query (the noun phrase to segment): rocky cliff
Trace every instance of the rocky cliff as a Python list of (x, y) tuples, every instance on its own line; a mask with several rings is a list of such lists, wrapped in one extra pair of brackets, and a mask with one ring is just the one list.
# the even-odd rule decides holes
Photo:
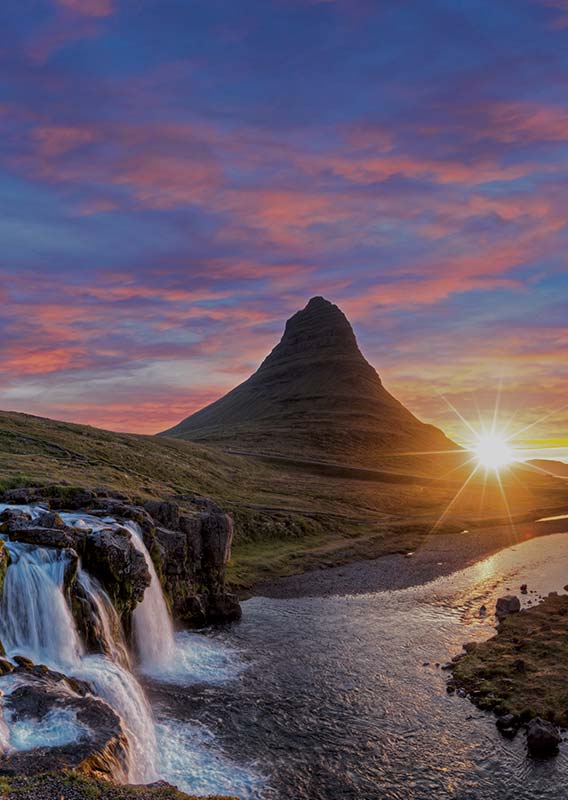
[[(80, 530), (66, 526), (50, 506), (60, 511), (77, 510), (103, 517), (112, 515), (118, 522), (132, 521), (140, 525), (145, 543), (152, 557), (174, 620), (184, 625), (193, 627), (233, 620), (240, 616), (240, 608), (237, 598), (228, 591), (225, 584), (225, 569), (230, 556), (233, 533), (233, 520), (210, 500), (196, 495), (183, 495), (175, 502), (171, 500), (136, 503), (132, 499), (102, 490), (94, 491), (54, 486), (8, 490), (0, 498), (1, 502), (13, 504), (44, 504), (46, 511), (32, 521), (19, 511), (7, 510), (0, 517), (0, 536), (3, 532), (12, 540), (49, 547), (63, 548), (77, 555), (72, 564), (80, 558), (84, 567), (99, 581), (112, 600), (126, 631), (130, 631), (130, 619), (136, 604), (140, 602), (150, 581), (148, 570), (141, 554), (132, 544), (130, 533), (124, 528), (99, 531)], [(74, 613), (80, 615), (83, 600), (71, 574), (68, 581)], [(5, 558), (0, 538), (0, 583), (3, 574)], [(83, 618), (80, 623), (84, 629), (86, 624)]]

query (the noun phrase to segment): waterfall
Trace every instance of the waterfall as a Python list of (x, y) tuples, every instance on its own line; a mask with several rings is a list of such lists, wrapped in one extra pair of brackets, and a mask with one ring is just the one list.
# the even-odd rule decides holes
[[(99, 655), (84, 655), (75, 623), (65, 599), (64, 582), (70, 556), (64, 551), (7, 541), (11, 562), (7, 569), (0, 606), (0, 639), (4, 644), (9, 656), (23, 655), (33, 660), (87, 681), (95, 693), (107, 702), (121, 716), (129, 747), (128, 781), (135, 783), (149, 782), (157, 779), (156, 764), (156, 740), (154, 722), (149, 704), (140, 685), (132, 674), (111, 657), (120, 653), (120, 642), (115, 642), (109, 653), (110, 657)], [(94, 580), (81, 570), (81, 583), (99, 614), (102, 628), (110, 638), (115, 622), (108, 606), (110, 601)], [(0, 750), (5, 732), (3, 723), (0, 718)]]
[(0, 640), (9, 654), (26, 656), (36, 663), (44, 663), (57, 668), (66, 668), (76, 663), (83, 651), (72, 616), (64, 596), (63, 589), (65, 574), (69, 564), (69, 555), (64, 551), (12, 542), (7, 542), (11, 562), (6, 573), (0, 609)]
[(81, 587), (91, 607), (92, 613), (97, 621), (98, 635), (103, 652), (113, 661), (128, 669), (130, 668), (130, 659), (119, 617), (109, 597), (97, 580), (80, 567), (77, 576), (77, 581)]
[(136, 607), (133, 617), (135, 642), (142, 668), (151, 673), (158, 673), (165, 670), (171, 669), (175, 654), (174, 634), (172, 621), (152, 559), (144, 543), (140, 528), (135, 522), (126, 522), (125, 527), (132, 533), (132, 544), (144, 556), (151, 578), (151, 583), (145, 592), (143, 601)]
[(95, 655), (84, 658), (73, 672), (74, 676), (86, 681), (93, 689), (95, 694), (107, 701), (121, 718), (129, 746), (128, 781), (132, 783), (148, 783), (158, 779), (157, 766), (157, 747), (155, 725), (151, 709), (142, 688), (132, 673), (101, 655)]

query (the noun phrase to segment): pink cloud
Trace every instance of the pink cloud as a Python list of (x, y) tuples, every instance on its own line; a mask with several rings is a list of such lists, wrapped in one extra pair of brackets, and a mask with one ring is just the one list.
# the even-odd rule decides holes
[(60, 7), (88, 17), (103, 17), (108, 16), (113, 13), (113, 0), (55, 0), (56, 4)]

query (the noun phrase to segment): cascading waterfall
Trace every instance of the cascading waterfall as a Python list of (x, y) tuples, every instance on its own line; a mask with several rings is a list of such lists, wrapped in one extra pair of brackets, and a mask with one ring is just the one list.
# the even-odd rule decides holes
[[(147, 782), (157, 779), (155, 727), (151, 709), (140, 685), (134, 676), (120, 664), (121, 641), (116, 641), (109, 648), (109, 657), (101, 655), (84, 655), (77, 629), (64, 595), (65, 577), (70, 561), (66, 551), (7, 541), (11, 562), (6, 573), (0, 608), (0, 640), (5, 646), (8, 656), (23, 655), (38, 663), (42, 663), (88, 682), (95, 694), (105, 700), (121, 716), (129, 745), (129, 760), (128, 781), (135, 783)], [(110, 600), (91, 576), (81, 570), (80, 582), (99, 614), (102, 629), (110, 639), (116, 621), (109, 609)], [(0, 740), (7, 739), (5, 726), (0, 717)]]
[(7, 545), (10, 555), (11, 563), (6, 573), (0, 609), (0, 639), (9, 653), (25, 655), (35, 662), (59, 668), (67, 668), (77, 663), (82, 653), (82, 648), (71, 613), (65, 599), (63, 590), (65, 575), (69, 565), (69, 555), (64, 551), (39, 547), (10, 541)]
[(97, 580), (80, 567), (77, 576), (77, 580), (83, 591), (99, 624), (98, 624), (102, 647), (105, 653), (115, 662), (128, 669), (130, 668), (130, 659), (119, 617), (109, 597)]
[(132, 542), (135, 548), (144, 556), (151, 578), (150, 586), (146, 589), (143, 600), (136, 608), (133, 615), (135, 641), (142, 668), (151, 673), (156, 673), (171, 668), (175, 653), (174, 631), (171, 618), (152, 559), (144, 543), (141, 530), (137, 523), (128, 522), (124, 524), (132, 535)]

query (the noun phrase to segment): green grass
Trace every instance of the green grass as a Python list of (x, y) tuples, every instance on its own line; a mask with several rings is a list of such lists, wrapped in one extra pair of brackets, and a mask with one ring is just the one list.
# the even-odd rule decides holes
[[(105, 488), (123, 493), (134, 499), (168, 498), (196, 492), (218, 501), (236, 520), (236, 535), (233, 560), (228, 575), (236, 588), (247, 589), (263, 578), (297, 572), (313, 566), (323, 566), (415, 548), (455, 494), (459, 485), (451, 481), (424, 482), (420, 477), (398, 476), (394, 482), (378, 475), (369, 481), (352, 476), (348, 468), (337, 470), (296, 462), (267, 463), (254, 457), (240, 456), (181, 440), (110, 432), (94, 428), (14, 413), (0, 412), (0, 490), (32, 485), (57, 485), (62, 492), (66, 487)], [(528, 512), (535, 507), (563, 506), (568, 502), (566, 484), (537, 477), (537, 484), (520, 488), (512, 480), (510, 489), (517, 493), (513, 503), (516, 513)], [(479, 516), (480, 489), (471, 483), (447, 521), (457, 527), (471, 527)], [(486, 506), (481, 516), (503, 516), (505, 512), (496, 486), (489, 486), (485, 494)]]
[(516, 715), (524, 721), (536, 717), (549, 720), (563, 727), (568, 727), (568, 595), (547, 597), (541, 604), (508, 616), (500, 624), (497, 635), (485, 642), (466, 645), (467, 654), (457, 662), (453, 670), (453, 682), (467, 690), (479, 707)]

